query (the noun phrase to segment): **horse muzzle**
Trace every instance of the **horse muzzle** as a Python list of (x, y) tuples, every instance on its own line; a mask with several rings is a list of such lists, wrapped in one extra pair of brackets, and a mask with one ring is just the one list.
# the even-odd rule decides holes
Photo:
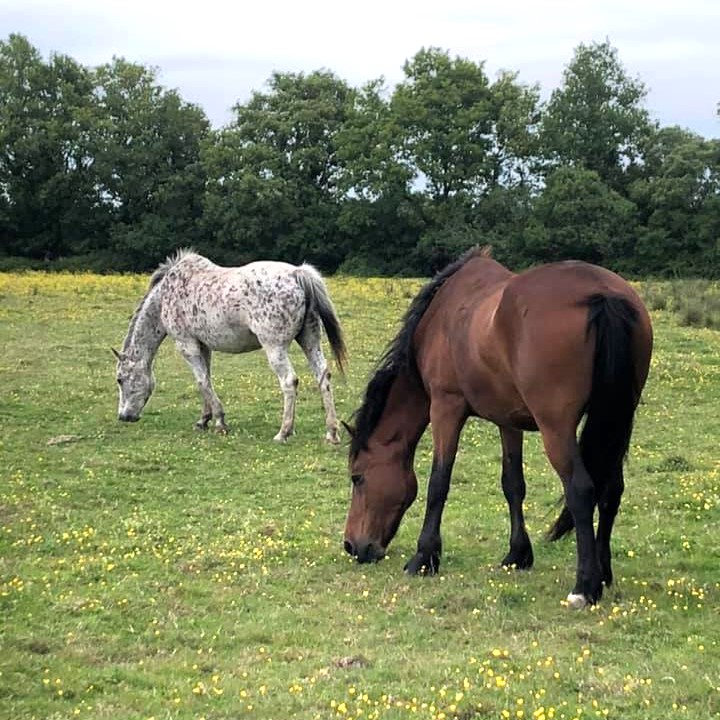
[(385, 550), (377, 543), (370, 541), (362, 541), (354, 543), (347, 539), (344, 540), (344, 548), (347, 553), (356, 559), (358, 563), (365, 563), (376, 562), (382, 559), (385, 555)]
[(126, 413), (118, 414), (118, 420), (125, 422), (135, 422), (139, 421), (140, 417), (135, 415), (133, 415)]

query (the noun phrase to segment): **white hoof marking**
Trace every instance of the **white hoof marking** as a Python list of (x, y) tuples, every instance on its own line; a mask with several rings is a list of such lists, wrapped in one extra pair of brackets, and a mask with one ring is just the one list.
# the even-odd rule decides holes
[(571, 609), (578, 610), (582, 609), (588, 605), (588, 602), (585, 596), (581, 594), (570, 593), (567, 597), (567, 601), (568, 605)]

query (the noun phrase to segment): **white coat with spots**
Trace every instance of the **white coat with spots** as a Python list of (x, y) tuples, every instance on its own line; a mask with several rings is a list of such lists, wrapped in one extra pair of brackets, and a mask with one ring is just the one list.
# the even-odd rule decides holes
[(339, 369), (343, 370), (346, 354), (341, 326), (321, 275), (311, 265), (294, 266), (283, 262), (261, 261), (238, 267), (221, 267), (192, 251), (182, 250), (157, 268), (151, 279), (149, 289), (133, 316), (121, 352), (116, 352), (119, 395), (118, 418), (124, 421), (137, 421), (154, 388), (152, 364), (160, 344), (168, 334), (194, 373), (203, 401), (202, 415), (195, 427), (205, 429), (213, 418), (219, 432), (227, 431), (223, 407), (211, 383), (211, 351), (242, 353), (262, 348), (279, 380), (284, 399), (282, 424), (274, 440), (284, 441), (293, 433), (297, 379), (287, 351), (294, 339), (300, 344), (319, 387), (326, 415), (326, 440), (339, 443), (337, 420), (327, 363), (321, 347), (321, 324), (324, 328)]

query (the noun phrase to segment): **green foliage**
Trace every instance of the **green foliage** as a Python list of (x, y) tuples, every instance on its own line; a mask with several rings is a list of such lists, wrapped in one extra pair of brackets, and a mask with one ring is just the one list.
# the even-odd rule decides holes
[(156, 82), (155, 71), (120, 59), (91, 70), (64, 56), (55, 55), (46, 63), (24, 37), (13, 34), (7, 42), (0, 43), (0, 94), (5, 100), (0, 106), (0, 190), (4, 203), (0, 207), (0, 234), (5, 252), (37, 259), (104, 253), (126, 258), (116, 269), (142, 269), (180, 244), (189, 242), (195, 235), (205, 181), (199, 165), (199, 147), (209, 128), (202, 110), (184, 102), (176, 92), (163, 90)]
[(597, 173), (603, 182), (616, 191), (622, 191), (642, 160), (644, 143), (651, 130), (651, 125), (647, 111), (641, 106), (647, 94), (644, 84), (638, 79), (631, 78), (620, 62), (617, 51), (606, 41), (577, 47), (572, 60), (565, 70), (562, 86), (553, 92), (542, 119), (542, 135), (546, 154), (551, 161), (562, 164), (578, 164)]
[(292, 262), (309, 261), (334, 270), (346, 254), (337, 229), (342, 168), (337, 160), (337, 136), (351, 109), (354, 93), (346, 84), (330, 73), (318, 71), (310, 74), (274, 73), (265, 93), (255, 92), (249, 102), (235, 106), (236, 118), (233, 124), (219, 134), (217, 144), (205, 147), (205, 166), (210, 178), (205, 200), (205, 224), (223, 249), (234, 251), (243, 258), (272, 257)]
[(548, 176), (546, 186), (541, 196), (537, 199), (526, 236), (525, 249), (529, 259), (540, 262), (577, 259), (618, 268), (623, 258), (631, 256), (635, 206), (612, 190), (604, 183), (596, 172), (579, 167), (562, 167), (555, 170)]
[(56, 257), (73, 250), (87, 237), (103, 230), (103, 218), (93, 212), (98, 199), (88, 137), (92, 123), (92, 83), (90, 73), (70, 58), (56, 54), (45, 64), (36, 49), (22, 36), (12, 34), (6, 42), (0, 42), (0, 189), (0, 232), (5, 252), (37, 259)]
[(668, 127), (655, 133), (648, 147), (646, 176), (631, 185), (631, 196), (642, 214), (644, 222), (638, 233), (636, 264), (646, 272), (679, 275), (716, 273), (720, 256), (720, 140), (708, 140), (676, 127)]
[(421, 50), (404, 66), (405, 80), (396, 87), (391, 102), (392, 114), (401, 138), (400, 146), (403, 159), (413, 174), (413, 180), (426, 185), (429, 196), (436, 199), (446, 199), (458, 193), (474, 194), (488, 182), (487, 177), (490, 170), (488, 156), (491, 145), (492, 107), (489, 83), (482, 65), (462, 58), (451, 59), (447, 53), (435, 48)]
[(643, 298), (650, 309), (672, 312), (681, 325), (693, 327), (702, 327), (714, 329), (720, 329), (720, 290), (716, 284), (706, 280), (693, 279), (669, 282), (656, 281), (643, 283), (642, 290)]
[(490, 87), (493, 123), (492, 146), (490, 153), (491, 174), (489, 180), (490, 189), (524, 187), (536, 189), (542, 166), (539, 127), (541, 116), (539, 101), (540, 90), (537, 85), (527, 86), (518, 82), (516, 74), (504, 70)]
[(354, 94), (353, 103), (348, 109), (348, 114), (338, 133), (337, 142), (337, 157), (342, 168), (340, 186), (347, 200), (358, 198), (371, 202), (382, 198), (393, 197), (400, 198), (408, 195), (414, 172), (402, 158), (402, 134), (388, 98), (388, 92), (381, 78), (367, 83)]
[(97, 162), (103, 197), (109, 208), (113, 223), (110, 233), (110, 245), (116, 251), (127, 254), (130, 263), (121, 269), (143, 269), (181, 245), (189, 243), (196, 235), (197, 224), (201, 215), (201, 200), (206, 180), (200, 165), (200, 146), (208, 131), (208, 122), (200, 109), (183, 101), (175, 91), (166, 91), (159, 87), (153, 70), (115, 58), (112, 63), (96, 68), (95, 75), (99, 123)]
[[(323, 409), (298, 347), (293, 355), (300, 378), (296, 435), (284, 446), (271, 441), (282, 406), (277, 383), (262, 353), (214, 356), (214, 383), (224, 401), (232, 431), (227, 437), (192, 430), (201, 403), (190, 372), (170, 342), (162, 346), (156, 362), (157, 389), (140, 423), (119, 424), (111, 347), (120, 342), (149, 278), (28, 273), (0, 276), (0, 416), (4, 427), (0, 440), (0, 716), (11, 718), (171, 718), (175, 720), (258, 718), (376, 718), (380, 720), (502, 718), (620, 718), (627, 720), (716, 717), (720, 711), (720, 644), (717, 528), (720, 522), (720, 467), (715, 439), (720, 435), (720, 333), (678, 326), (671, 313), (653, 312), (656, 346), (650, 377), (637, 418), (626, 476), (626, 490), (612, 539), (616, 582), (593, 611), (572, 612), (562, 604), (575, 572), (575, 541), (545, 543), (542, 534), (555, 515), (560, 483), (544, 455), (536, 433), (527, 433), (524, 460), (528, 484), (525, 512), (537, 559), (532, 572), (498, 568), (509, 538), (507, 506), (501, 491), (499, 434), (490, 424), (471, 420), (464, 431), (443, 524), (444, 564), (438, 578), (408, 578), (401, 569), (418, 541), (432, 457), (425, 438), (415, 458), (421, 489), (384, 561), (371, 567), (353, 564), (341, 548), (348, 501), (347, 448), (323, 444)], [(359, 402), (371, 369), (421, 283), (417, 280), (330, 278), (329, 288), (344, 326), (352, 358), (347, 379), (334, 384), (339, 415), (347, 419)]]
[(118, 58), (93, 69), (57, 54), (45, 61), (25, 37), (12, 34), (0, 47), (0, 252), (45, 267), (85, 267), (105, 271), (150, 269), (176, 248), (191, 245), (225, 265), (265, 258), (315, 262), (322, 270), (396, 275), (428, 275), (470, 245), (491, 243), (500, 260), (517, 269), (541, 261), (569, 258), (587, 259), (633, 275), (720, 277), (720, 139), (706, 139), (679, 128), (658, 128), (644, 106), (646, 91), (642, 81), (629, 75), (609, 41), (577, 46), (559, 87), (541, 104), (539, 86), (522, 84), (512, 70), (488, 78), (483, 62), (453, 56), (438, 47), (423, 48), (405, 63), (403, 80), (391, 88), (379, 77), (355, 89), (326, 69), (308, 73), (274, 72), (263, 89), (235, 107), (235, 118), (227, 127), (210, 130), (203, 111), (159, 84), (156, 70)]

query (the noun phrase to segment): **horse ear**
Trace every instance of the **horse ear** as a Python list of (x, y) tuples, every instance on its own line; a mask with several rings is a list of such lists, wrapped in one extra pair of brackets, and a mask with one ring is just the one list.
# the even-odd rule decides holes
[(110, 348), (113, 354), (117, 359), (117, 360), (121, 360), (121, 354), (114, 348), (112, 347)]
[(341, 423), (352, 439), (353, 438), (354, 438), (356, 434), (356, 430), (355, 428), (344, 421), (341, 420)]

